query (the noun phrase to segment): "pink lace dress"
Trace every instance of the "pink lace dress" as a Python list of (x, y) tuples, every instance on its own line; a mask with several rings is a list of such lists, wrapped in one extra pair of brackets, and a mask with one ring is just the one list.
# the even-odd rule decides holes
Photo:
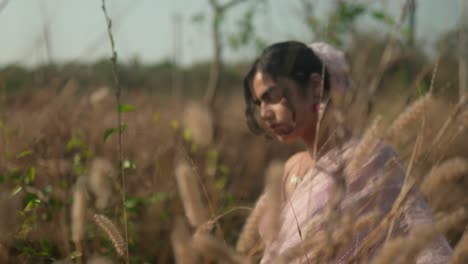
[[(281, 226), (275, 240), (266, 247), (261, 263), (269, 263), (288, 249), (300, 243), (310, 220), (323, 213), (325, 209), (333, 197), (336, 189), (335, 181), (333, 175), (340, 172), (340, 161), (345, 162), (350, 158), (355, 143), (349, 143), (340, 150), (335, 149), (322, 156), (301, 180), (296, 177), (284, 177), (285, 190), (288, 190), (288, 185), (294, 185), (292, 193), (283, 193), (283, 208), (281, 214)], [(383, 216), (390, 211), (402, 187), (405, 173), (403, 167), (398, 163), (396, 153), (389, 147), (382, 144), (378, 146), (361, 169), (358, 176), (351, 182), (346, 183), (345, 193), (338, 210), (344, 214), (348, 210), (359, 212), (357, 216), (378, 211)], [(432, 221), (430, 209), (417, 191), (412, 190), (407, 197), (403, 213), (395, 219), (391, 233), (391, 238), (404, 235), (415, 226)], [(444, 237), (440, 236), (418, 255), (416, 263), (447, 263), (452, 250)], [(340, 250), (336, 258), (332, 263), (348, 263), (367, 236), (374, 226), (370, 226), (358, 232), (344, 248)], [(388, 230), (377, 242), (372, 244), (367, 254), (368, 261), (377, 254), (385, 240)], [(304, 257), (297, 258), (294, 263), (318, 263), (312, 254), (308, 260)], [(265, 221), (261, 221), (259, 228), (260, 235), (265, 234), (264, 225)], [(379, 184), (379, 179), (385, 178), (385, 184)], [(325, 227), (327, 223), (321, 223), (320, 227)], [(390, 161), (394, 163), (388, 166)]]

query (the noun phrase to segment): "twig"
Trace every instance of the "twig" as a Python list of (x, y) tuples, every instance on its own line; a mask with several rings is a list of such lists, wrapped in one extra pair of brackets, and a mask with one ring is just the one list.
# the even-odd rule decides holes
[(108, 35), (110, 41), (112, 53), (111, 61), (112, 63), (112, 72), (114, 83), (116, 89), (115, 93), (117, 102), (118, 132), (118, 139), (119, 161), (119, 168), (120, 175), (122, 182), (122, 202), (124, 218), (125, 247), (125, 259), (126, 263), (129, 263), (128, 240), (127, 214), (125, 206), (126, 196), (125, 177), (125, 173), (123, 165), (123, 136), (123, 125), (122, 114), (120, 110), (121, 100), (121, 90), (117, 73), (117, 54), (115, 48), (115, 43), (114, 38), (112, 32), (112, 21), (109, 16), (105, 4), (105, 0), (102, 0), (102, 10), (106, 19)]

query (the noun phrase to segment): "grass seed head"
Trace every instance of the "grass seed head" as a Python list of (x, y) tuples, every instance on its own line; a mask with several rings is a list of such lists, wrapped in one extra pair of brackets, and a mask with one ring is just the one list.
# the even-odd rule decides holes
[(196, 227), (204, 223), (208, 220), (208, 214), (206, 209), (202, 201), (202, 198), (198, 180), (196, 175), (186, 160), (180, 159), (176, 165), (175, 174), (178, 186), (180, 196), (184, 207), (185, 213), (191, 225)]
[(122, 236), (117, 228), (110, 219), (103, 215), (97, 214), (94, 215), (94, 220), (97, 225), (105, 232), (107, 236), (113, 244), (114, 248), (119, 256), (124, 256), (126, 248), (125, 246), (125, 242)]

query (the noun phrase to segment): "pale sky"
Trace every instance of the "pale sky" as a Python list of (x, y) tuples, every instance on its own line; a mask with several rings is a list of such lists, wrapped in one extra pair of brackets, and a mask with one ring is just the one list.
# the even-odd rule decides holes
[[(44, 31), (48, 31), (50, 47), (50, 57), (55, 63), (73, 60), (90, 61), (109, 56), (110, 50), (100, 0), (11, 0), (0, 13), (0, 66), (12, 63), (18, 63), (26, 65), (33, 65), (47, 61)], [(127, 61), (136, 56), (146, 63), (152, 63), (174, 56), (174, 35), (173, 19), (176, 14), (181, 17), (182, 39), (181, 47), (179, 51), (182, 63), (187, 64), (211, 58), (211, 44), (209, 24), (211, 13), (207, 0), (107, 0), (108, 11), (114, 22), (114, 32), (120, 61)], [(299, 17), (300, 7), (298, 0), (269, 0), (268, 10), (257, 13), (256, 19), (257, 33), (269, 42), (291, 39), (310, 41), (311, 37)], [(455, 28), (460, 21), (462, 0), (418, 0), (417, 21), (417, 39), (429, 49), (442, 32)], [(373, 9), (387, 11), (397, 20), (404, 0), (353, 0), (372, 4)], [(236, 22), (253, 0), (248, 0), (228, 13), (227, 21), (223, 26), (224, 32), (232, 32), (236, 27)], [(227, 60), (253, 57), (255, 52), (251, 48), (235, 52), (225, 46)], [(363, 19), (359, 25), (366, 30), (376, 29), (380, 32), (387, 32), (388, 28), (371, 19)], [(323, 17), (326, 13), (328, 0), (317, 0), (318, 6), (315, 14)], [(193, 24), (191, 17), (200, 12), (206, 13), (206, 20), (200, 24)]]

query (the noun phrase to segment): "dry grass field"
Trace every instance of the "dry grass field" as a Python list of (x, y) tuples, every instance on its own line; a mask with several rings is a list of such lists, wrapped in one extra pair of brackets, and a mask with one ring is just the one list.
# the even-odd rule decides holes
[[(0, 258), (3, 263), (47, 263), (55, 261), (73, 261), (95, 263), (119, 262), (125, 248), (119, 238), (123, 233), (123, 216), (120, 180), (117, 173), (118, 164), (117, 135), (104, 139), (105, 131), (116, 124), (115, 99), (110, 89), (105, 87), (82, 91), (79, 84), (72, 80), (58, 90), (44, 88), (22, 95), (3, 97), (0, 146), (1, 191), (0, 202)], [(242, 98), (240, 94), (219, 98), (211, 119), (206, 117), (206, 109), (196, 103), (134, 91), (123, 94), (125, 102), (135, 106), (134, 111), (125, 113), (124, 147), (126, 180), (126, 206), (128, 221), (129, 254), (132, 263), (168, 263), (174, 261), (170, 232), (183, 221), (185, 210), (191, 222), (193, 228), (210, 219), (215, 226), (212, 237), (201, 236), (196, 244), (210, 248), (218, 244), (211, 240), (213, 236), (229, 245), (234, 246), (251, 207), (263, 190), (265, 176), (272, 164), (279, 164), (296, 151), (301, 149), (300, 144), (283, 146), (273, 141), (250, 134), (244, 123)], [(466, 107), (457, 106), (455, 100), (435, 94), (434, 99), (403, 117), (388, 139), (399, 152), (406, 165), (412, 167), (410, 177), (414, 178), (432, 207), (436, 219), (467, 209), (468, 201), (466, 176), (468, 152)], [(374, 112), (382, 114), (383, 126), (388, 126), (407, 105), (407, 94), (398, 95), (384, 92), (376, 97)], [(355, 133), (360, 135), (373, 116), (362, 122), (364, 115), (356, 106), (347, 112), (346, 123), (353, 124)], [(465, 216), (443, 230), (454, 247), (462, 235), (467, 222)], [(116, 226), (114, 230), (101, 230), (93, 219), (94, 214), (106, 215)], [(191, 174), (186, 187), (177, 188), (176, 174)], [(198, 197), (202, 208), (190, 208), (198, 203), (192, 197)], [(179, 236), (187, 236), (191, 230), (179, 231)], [(181, 155), (186, 162), (184, 168), (180, 168)], [(184, 199), (190, 199), (189, 205), (184, 204)], [(466, 238), (461, 242), (466, 249)], [(177, 236), (173, 235), (171, 239), (177, 241)], [(190, 107), (189, 114), (183, 111)]]

